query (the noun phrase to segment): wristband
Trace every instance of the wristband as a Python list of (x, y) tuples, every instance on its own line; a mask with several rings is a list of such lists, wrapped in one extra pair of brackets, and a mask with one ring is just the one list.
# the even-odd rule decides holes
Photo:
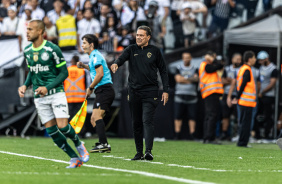
[(94, 88), (89, 87), (90, 90), (94, 90)]

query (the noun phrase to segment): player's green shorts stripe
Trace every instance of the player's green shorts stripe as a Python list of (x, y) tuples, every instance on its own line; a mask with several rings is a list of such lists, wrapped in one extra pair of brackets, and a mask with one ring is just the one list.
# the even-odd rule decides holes
[(61, 63), (56, 65), (56, 68), (58, 68), (66, 64), (66, 61), (65, 61)]

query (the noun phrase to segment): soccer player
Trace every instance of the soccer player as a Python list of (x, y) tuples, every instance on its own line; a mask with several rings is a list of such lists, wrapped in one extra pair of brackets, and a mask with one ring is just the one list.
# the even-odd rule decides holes
[(78, 68), (84, 68), (90, 71), (92, 82), (87, 90), (86, 97), (89, 97), (94, 90), (96, 97), (94, 103), (93, 110), (91, 118), (91, 123), (94, 128), (96, 125), (96, 131), (99, 138), (99, 142), (95, 144), (94, 148), (89, 152), (94, 153), (101, 152), (99, 153), (107, 152), (111, 152), (111, 146), (108, 144), (107, 139), (105, 132), (105, 125), (103, 119), (106, 112), (109, 112), (112, 103), (115, 97), (111, 75), (109, 70), (105, 59), (101, 53), (97, 50), (98, 44), (98, 39), (95, 35), (91, 34), (87, 34), (82, 37), (83, 44), (82, 42), (82, 47), (85, 53), (89, 55), (90, 60), (88, 65), (86, 65), (81, 62), (77, 63)]
[[(71, 159), (70, 164), (67, 168), (73, 168), (80, 167), (83, 163), (89, 161), (89, 154), (85, 148), (84, 144), (79, 139), (74, 130), (68, 122), (68, 105), (62, 82), (68, 77), (68, 72), (65, 59), (63, 58), (62, 53), (58, 46), (43, 39), (43, 35), (45, 27), (44, 23), (40, 20), (31, 20), (27, 27), (27, 39), (33, 43), (25, 47), (24, 55), (29, 71), (26, 81), (18, 90), (19, 96), (23, 97), (28, 86), (33, 85), (33, 90), (35, 94), (35, 98), (34, 101), (37, 111), (42, 123), (46, 128), (47, 133), (51, 136), (56, 145), (68, 154)], [(73, 141), (80, 156), (80, 158), (67, 142), (66, 137), (68, 137)]]

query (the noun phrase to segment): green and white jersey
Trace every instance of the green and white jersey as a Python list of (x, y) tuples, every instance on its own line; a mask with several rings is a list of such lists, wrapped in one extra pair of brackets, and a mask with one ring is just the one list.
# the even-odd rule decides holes
[[(59, 47), (56, 45), (48, 41), (44, 40), (44, 41), (40, 47), (36, 48), (34, 48), (32, 44), (31, 44), (26, 47), (25, 46), (24, 55), (25, 59), (31, 75), (31, 80), (33, 87), (33, 91), (35, 91), (38, 87), (42, 86), (46, 86), (45, 87), (49, 84), (53, 83), (56, 78), (59, 74), (60, 72), (58, 68), (63, 67), (67, 70), (66, 63), (66, 62)], [(48, 89), (48, 93), (45, 95), (50, 95), (56, 93), (65, 91), (64, 90), (63, 85), (61, 82), (60, 84), (56, 86), (52, 89)]]

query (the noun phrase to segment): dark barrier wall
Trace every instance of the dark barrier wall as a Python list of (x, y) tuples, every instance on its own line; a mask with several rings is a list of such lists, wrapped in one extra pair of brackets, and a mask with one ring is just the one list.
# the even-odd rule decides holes
[(18, 104), (19, 106), (20, 102), (18, 92), (17, 90), (19, 86), (19, 70), (10, 73), (4, 77), (0, 78), (0, 87), (1, 85), (0, 93), (1, 101), (0, 110), (0, 114), (3, 113), (13, 113), (15, 109), (14, 109)]

